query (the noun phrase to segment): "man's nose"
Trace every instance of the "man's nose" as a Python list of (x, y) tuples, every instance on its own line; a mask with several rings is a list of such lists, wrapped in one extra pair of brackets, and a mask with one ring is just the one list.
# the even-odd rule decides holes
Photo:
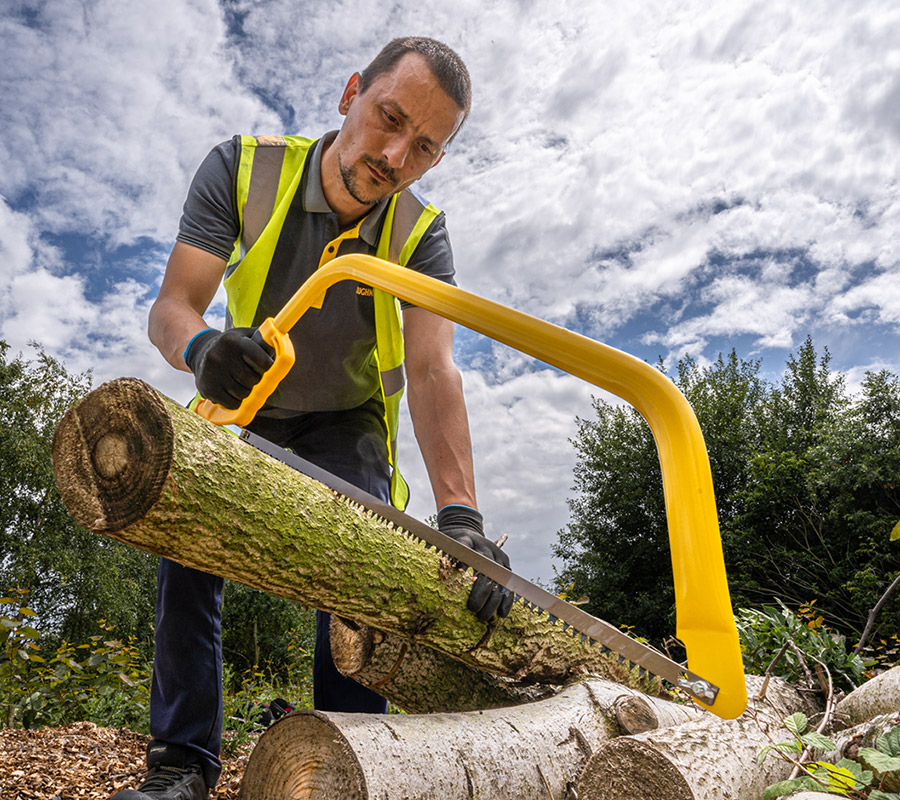
[(410, 142), (406, 136), (392, 136), (385, 144), (383, 152), (383, 157), (392, 169), (399, 169), (403, 167), (409, 155), (410, 146)]

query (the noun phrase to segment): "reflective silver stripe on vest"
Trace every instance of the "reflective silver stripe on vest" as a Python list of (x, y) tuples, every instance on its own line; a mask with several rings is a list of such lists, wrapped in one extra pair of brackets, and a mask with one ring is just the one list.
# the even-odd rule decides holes
[(401, 364), (394, 368), (380, 373), (385, 396), (392, 395), (402, 390), (405, 385), (405, 374), (404, 365)]
[(400, 254), (407, 240), (410, 236), (423, 211), (426, 207), (410, 190), (404, 189), (397, 197), (394, 213), (392, 229), (388, 252), (388, 260), (393, 263), (399, 263)]
[(273, 213), (285, 154), (284, 139), (280, 137), (264, 137), (257, 137), (258, 144), (255, 151), (247, 198), (243, 215), (242, 244), (244, 252), (249, 251), (258, 239)]

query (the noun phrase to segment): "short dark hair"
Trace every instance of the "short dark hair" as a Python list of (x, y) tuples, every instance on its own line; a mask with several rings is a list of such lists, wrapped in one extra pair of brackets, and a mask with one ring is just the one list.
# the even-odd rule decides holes
[(467, 68), (458, 54), (448, 46), (434, 39), (426, 37), (399, 37), (389, 42), (362, 72), (360, 84), (361, 92), (365, 91), (379, 75), (391, 72), (402, 58), (409, 53), (417, 53), (425, 59), (442, 89), (457, 105), (463, 113), (463, 119), (453, 136), (458, 132), (469, 113), (471, 105), (471, 82)]

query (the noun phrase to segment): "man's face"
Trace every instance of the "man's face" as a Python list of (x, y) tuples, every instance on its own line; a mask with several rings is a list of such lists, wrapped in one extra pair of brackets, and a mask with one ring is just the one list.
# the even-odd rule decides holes
[(409, 53), (400, 60), (392, 72), (380, 75), (360, 94), (359, 75), (352, 77), (342, 96), (339, 109), (346, 119), (334, 144), (344, 189), (358, 203), (370, 206), (412, 184), (441, 159), (447, 142), (461, 123), (464, 114), (439, 85), (426, 61), (418, 54)]

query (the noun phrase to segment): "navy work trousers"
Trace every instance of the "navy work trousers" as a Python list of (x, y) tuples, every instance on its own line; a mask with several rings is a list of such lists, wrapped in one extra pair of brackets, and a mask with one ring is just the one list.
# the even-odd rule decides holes
[[(150, 728), (153, 739), (187, 747), (190, 760), (201, 764), (208, 787), (214, 786), (222, 769), (219, 757), (223, 716), (221, 630), (222, 579), (163, 559), (159, 565), (155, 656), (151, 695)], [(247, 428), (384, 500), (389, 500), (390, 481), (382, 405), (374, 399), (359, 408), (348, 411), (312, 413), (286, 419), (257, 418)], [(314, 656), (314, 704), (318, 710), (385, 713), (388, 705), (381, 696), (339, 673), (331, 657), (328, 614), (317, 612), (316, 646)]]

